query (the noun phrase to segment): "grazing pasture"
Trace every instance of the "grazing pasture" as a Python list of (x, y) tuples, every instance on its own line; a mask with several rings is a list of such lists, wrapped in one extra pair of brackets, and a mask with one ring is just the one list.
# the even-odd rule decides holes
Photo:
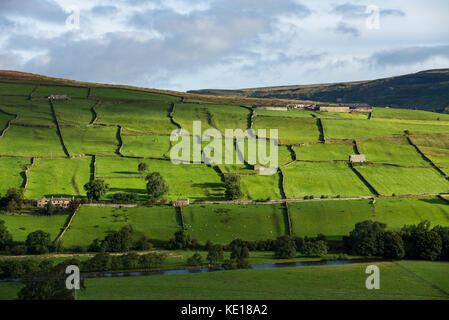
[(24, 176), (25, 166), (30, 163), (30, 159), (22, 158), (0, 158), (0, 196), (4, 195), (8, 189), (13, 187), (20, 188), (24, 182)]
[(152, 135), (140, 136), (132, 136), (122, 135), (123, 143), (122, 154), (126, 156), (144, 157), (165, 158), (169, 158), (170, 154), (171, 144), (169, 136), (156, 136)]
[(114, 155), (118, 148), (119, 142), (117, 138), (118, 131), (117, 127), (93, 126), (89, 127), (64, 127), (60, 129), (66, 146), (70, 155), (72, 156), (77, 155), (93, 154), (98, 155)]
[(342, 143), (324, 144), (313, 144), (299, 147), (297, 146), (294, 147), (298, 160), (319, 161), (328, 161), (343, 160), (348, 161), (350, 155), (355, 154), (354, 146), (351, 141)]
[(69, 229), (63, 236), (64, 245), (69, 248), (80, 246), (88, 246), (96, 238), (102, 239), (107, 235), (112, 232), (120, 230), (124, 226), (130, 226), (139, 234), (144, 235), (153, 240), (168, 241), (180, 227), (180, 222), (174, 208), (167, 206), (158, 206), (154, 207), (118, 208), (92, 207), (82, 207), (78, 212)]
[(280, 143), (285, 144), (298, 144), (306, 142), (315, 142), (319, 141), (320, 133), (316, 119), (305, 119), (301, 118), (297, 119), (287, 118), (261, 117), (256, 117), (254, 121), (254, 129), (278, 129), (278, 138)]
[(121, 101), (128, 100), (155, 100), (173, 102), (178, 102), (182, 98), (173, 96), (152, 92), (139, 91), (135, 90), (120, 89), (114, 88), (104, 88), (96, 87), (91, 89), (91, 97), (98, 98), (104, 100), (117, 100)]
[(409, 120), (444, 120), (449, 121), (449, 115), (433, 112), (419, 110), (401, 109), (389, 108), (385, 108), (373, 107), (372, 117), (375, 118), (400, 119)]
[(239, 129), (246, 130), (248, 127), (248, 120), (250, 112), (248, 109), (237, 106), (215, 105), (209, 104), (190, 104), (184, 103), (182, 104), (175, 104), (174, 120), (179, 123), (183, 129), (187, 130), (191, 134), (193, 134), (193, 121), (201, 121), (201, 126), (203, 131), (212, 128), (218, 129), (223, 136), (225, 133), (225, 129)]
[(0, 140), (0, 155), (8, 155), (32, 157), (33, 156), (65, 156), (63, 149), (58, 136), (56, 128), (43, 128), (18, 126), (12, 125)]
[(171, 134), (172, 131), (178, 128), (170, 122), (169, 115), (171, 108), (171, 104), (166, 102), (142, 101), (136, 101), (134, 102), (104, 102), (96, 108), (98, 115), (97, 123), (103, 124), (122, 125), (127, 133), (141, 133), (164, 134)]
[(52, 241), (56, 238), (59, 234), (64, 226), (67, 219), (68, 219), (68, 215), (64, 214), (57, 214), (52, 216), (38, 215), (30, 215), (26, 214), (20, 215), (8, 215), (0, 214), (0, 220), (6, 221), (4, 222), (8, 230), (13, 236), (13, 240), (16, 241), (21, 242), (25, 241), (28, 234), (35, 231), (40, 230), (50, 233)]
[(56, 126), (52, 115), (50, 105), (47, 100), (28, 100), (28, 97), (6, 97), (2, 96), (0, 100), (0, 109), (11, 114), (14, 114), (18, 115), (18, 119), (13, 122), (18, 124), (22, 124), (28, 126), (50, 126), (54, 127)]
[(55, 197), (62, 196), (67, 197), (85, 195), (83, 187), (85, 183), (89, 182), (90, 176), (90, 168), (91, 158), (77, 158), (75, 159), (35, 159), (35, 163), (28, 173), (28, 184), (25, 193), (26, 198)]
[(78, 99), (74, 100), (57, 100), (53, 101), (53, 104), (58, 121), (61, 126), (67, 125), (76, 126), (84, 126), (88, 125), (92, 121), (94, 117), (91, 109), (98, 102), (90, 100), (83, 100)]
[(321, 197), (322, 195), (330, 197), (334, 197), (339, 196), (343, 197), (358, 196), (364, 196), (371, 195), (370, 191), (350, 168), (345, 164), (323, 163), (307, 163), (297, 162), (283, 169), (282, 168), (285, 178), (285, 190), (287, 198), (300, 198), (307, 196)]
[(281, 199), (282, 197), (280, 191), (280, 178), (278, 174), (272, 175), (241, 175), (241, 188), (245, 198), (252, 200), (256, 200)]
[(357, 166), (357, 169), (381, 195), (390, 195), (394, 194), (399, 195), (405, 195), (439, 193), (444, 193), (449, 192), (449, 181), (447, 180), (433, 168), (411, 168), (387, 166), (369, 165)]
[(33, 97), (47, 97), (52, 94), (65, 94), (70, 98), (87, 98), (88, 88), (86, 87), (61, 86), (48, 86), (40, 85), (34, 94)]
[[(365, 286), (366, 275), (365, 270), (371, 263), (350, 264), (346, 265), (295, 267), (290, 268), (239, 270), (182, 275), (86, 279), (85, 284), (87, 289), (79, 293), (80, 299), (105, 300), (141, 299), (158, 300), (193, 300), (197, 299), (210, 300), (234, 300), (238, 299), (265, 300), (338, 300), (446, 300), (448, 296), (434, 287), (426, 278), (441, 287), (447, 288), (447, 274), (449, 270), (449, 263), (404, 261), (398, 263), (388, 262), (380, 262), (376, 263), (381, 273), (381, 288), (377, 290), (367, 290)], [(402, 264), (416, 271), (418, 276), (398, 265)]]
[(28, 95), (34, 90), (35, 86), (35, 85), (8, 83), (0, 83), (0, 95)]
[(238, 238), (249, 241), (253, 240), (270, 239), (274, 239), (279, 236), (287, 234), (288, 230), (286, 224), (284, 209), (280, 203), (273, 205), (191, 205), (183, 208), (184, 221), (188, 231), (192, 238), (196, 238), (203, 244), (208, 240), (221, 244), (226, 244), (233, 240)]
[(449, 226), (449, 206), (441, 199), (434, 197), (426, 198), (377, 199), (375, 203), (370, 200), (355, 200), (319, 201), (288, 204), (292, 223), (293, 234), (304, 237), (307, 236), (311, 237), (320, 234), (324, 234), (329, 239), (337, 240), (348, 234), (353, 229), (355, 224), (366, 220), (371, 220), (381, 222), (387, 224), (388, 229), (395, 230), (402, 228), (406, 224), (417, 224), (425, 220), (431, 221), (433, 226), (438, 225)]
[(405, 137), (398, 137), (394, 138), (382, 138), (378, 140), (362, 140), (357, 142), (358, 149), (361, 154), (365, 154), (367, 161), (371, 162), (413, 166), (430, 166), (429, 162), (424, 159), (416, 150), (412, 145), (410, 145)]

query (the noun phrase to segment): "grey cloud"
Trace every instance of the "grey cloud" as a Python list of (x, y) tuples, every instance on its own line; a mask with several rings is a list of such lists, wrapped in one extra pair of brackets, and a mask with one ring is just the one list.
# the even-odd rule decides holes
[(368, 63), (372, 66), (391, 66), (406, 65), (424, 62), (434, 57), (440, 56), (449, 59), (449, 45), (443, 45), (439, 46), (415, 47), (411, 47), (395, 50), (383, 51), (375, 53), (368, 59)]
[(344, 22), (339, 22), (335, 29), (335, 32), (343, 34), (350, 35), (356, 37), (360, 35), (360, 31), (355, 27), (348, 24)]
[(57, 3), (51, 0), (0, 0), (0, 14), (4, 16), (11, 15), (9, 14), (30, 17), (40, 20), (45, 21), (49, 21), (57, 23), (64, 23), (68, 15)]

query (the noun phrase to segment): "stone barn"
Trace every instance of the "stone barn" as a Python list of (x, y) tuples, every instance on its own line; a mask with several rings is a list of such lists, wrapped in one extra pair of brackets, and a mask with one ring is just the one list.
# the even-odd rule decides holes
[(278, 106), (260, 105), (254, 105), (253, 108), (256, 109), (268, 110), (281, 111), (288, 111), (288, 107), (286, 106)]
[(53, 198), (53, 197), (49, 199), (44, 197), (45, 198), (38, 199), (36, 205), (39, 208), (43, 208), (48, 204), (46, 203), (51, 202), (55, 208), (60, 208), (64, 209), (68, 208), (70, 204), (74, 199), (74, 197), (70, 198)]
[(50, 100), (69, 100), (69, 96), (68, 98), (67, 94), (50, 94), (47, 98)]
[(366, 162), (366, 156), (364, 154), (360, 154), (358, 155), (351, 155), (349, 159), (350, 162), (353, 163), (361, 163)]

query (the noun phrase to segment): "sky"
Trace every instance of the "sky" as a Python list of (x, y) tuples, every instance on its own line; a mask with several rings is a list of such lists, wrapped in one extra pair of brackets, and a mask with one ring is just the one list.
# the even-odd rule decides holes
[(439, 68), (449, 68), (449, 0), (428, 0), (424, 1), (396, 0), (343, 1), (335, 0), (306, 1), (302, 0), (57, 0), (0, 0), (0, 69), (28, 72), (83, 81), (131, 85), (181, 91), (209, 88), (229, 89), (367, 80)]

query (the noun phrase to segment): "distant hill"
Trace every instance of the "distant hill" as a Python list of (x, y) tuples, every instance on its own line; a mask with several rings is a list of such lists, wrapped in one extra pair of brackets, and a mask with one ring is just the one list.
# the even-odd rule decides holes
[(326, 102), (341, 102), (368, 103), (376, 106), (385, 107), (408, 108), (434, 111), (439, 112), (449, 112), (449, 69), (439, 69), (437, 70), (431, 70), (400, 76), (368, 81), (348, 82), (324, 84), (256, 88), (249, 89), (231, 90), (209, 89), (188, 91), (189, 93), (213, 95), (228, 96), (236, 96), (258, 98), (272, 98), (287, 99), (310, 100)]

